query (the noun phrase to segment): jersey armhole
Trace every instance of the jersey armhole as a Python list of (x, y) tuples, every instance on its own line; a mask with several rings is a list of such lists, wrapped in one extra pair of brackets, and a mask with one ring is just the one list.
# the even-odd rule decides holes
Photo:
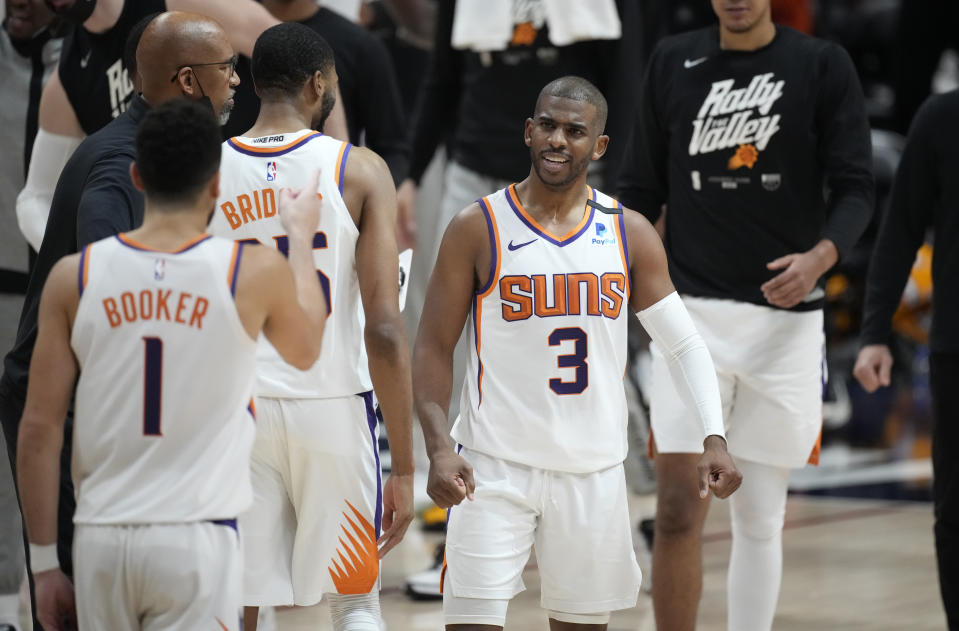
[[(630, 260), (624, 216), (621, 211), (617, 218), (617, 226), (619, 234), (620, 248), (620, 252), (627, 281), (627, 288), (630, 295), (632, 290), (632, 281), (630, 269)], [(617, 209), (622, 210), (622, 203), (615, 199)]]
[(243, 251), (243, 249), (246, 243), (242, 241), (235, 241), (233, 247), (230, 264), (228, 270), (228, 282), (230, 289), (231, 296), (235, 297), (236, 286), (239, 273), (239, 269)]
[(483, 212), (486, 221), (491, 250), (490, 271), (489, 276), (486, 282), (477, 292), (478, 298), (484, 298), (490, 293), (495, 285), (499, 273), (500, 261), (500, 243), (496, 221), (494, 216), (488, 199), (486, 197), (477, 200)]
[(90, 257), (89, 252), (92, 244), (88, 244), (81, 252), (78, 269), (78, 294), (81, 298), (89, 279), (89, 265)]
[(352, 146), (350, 142), (343, 142), (338, 154), (336, 162), (334, 178), (341, 197), (343, 193), (345, 168), (350, 150)]

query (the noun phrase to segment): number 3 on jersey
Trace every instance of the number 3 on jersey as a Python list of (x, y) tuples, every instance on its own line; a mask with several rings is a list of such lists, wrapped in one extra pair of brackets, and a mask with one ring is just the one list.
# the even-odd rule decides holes
[[(328, 311), (328, 318), (332, 311), (333, 307), (331, 297), (331, 289), (329, 277), (317, 268), (317, 274), (326, 300)], [(276, 244), (276, 250), (280, 252), (284, 257), (288, 257), (289, 251), (289, 239), (287, 235), (280, 235), (273, 237)], [(326, 249), (328, 246), (327, 235), (323, 232), (318, 232), (314, 234), (313, 245), (313, 250)], [(240, 240), (241, 243), (246, 243), (261, 244), (260, 240), (253, 238)]]
[(558, 377), (549, 379), (549, 388), (558, 395), (564, 395), (581, 394), (588, 386), (588, 365), (586, 361), (588, 353), (588, 338), (586, 332), (577, 327), (569, 327), (555, 329), (548, 337), (549, 346), (559, 346), (566, 341), (574, 341), (574, 352), (570, 354), (565, 354), (557, 356), (557, 367), (562, 368), (575, 368), (574, 381), (564, 381)]

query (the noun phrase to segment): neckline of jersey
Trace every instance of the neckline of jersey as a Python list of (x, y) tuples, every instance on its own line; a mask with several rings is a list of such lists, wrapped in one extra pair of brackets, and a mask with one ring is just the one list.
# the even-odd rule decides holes
[(295, 139), (283, 145), (270, 145), (265, 143), (261, 146), (255, 146), (249, 141), (253, 141), (263, 138), (268, 138), (269, 136), (250, 137), (242, 136), (233, 137), (227, 140), (227, 143), (236, 150), (249, 155), (260, 156), (274, 156), (289, 152), (297, 148), (303, 144), (323, 135), (322, 133), (312, 130), (299, 130), (295, 132), (287, 132), (281, 135), (291, 134), (295, 134)]
[[(572, 230), (562, 237), (557, 236), (538, 223), (524, 207), (520, 201), (515, 189), (515, 183), (507, 187), (506, 194), (507, 201), (517, 217), (533, 231), (553, 244), (563, 247), (574, 241), (585, 232), (592, 221), (594, 210), (590, 205), (585, 205), (582, 220)], [(596, 202), (596, 191), (587, 184), (588, 198)]]
[(189, 240), (181, 246), (173, 250), (163, 250), (151, 247), (131, 239), (126, 233), (118, 233), (115, 238), (121, 243), (126, 246), (137, 250), (157, 253), (172, 254), (180, 254), (189, 250), (212, 237), (209, 233), (203, 233)]

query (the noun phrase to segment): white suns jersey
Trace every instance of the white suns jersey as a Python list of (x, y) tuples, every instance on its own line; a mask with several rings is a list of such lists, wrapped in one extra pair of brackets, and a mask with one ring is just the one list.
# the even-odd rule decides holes
[(623, 381), (627, 352), (627, 328), (629, 284), (628, 259), (622, 214), (604, 211), (622, 208), (616, 200), (590, 188), (582, 222), (563, 238), (547, 232), (522, 207), (513, 185), (479, 201), (486, 218), (492, 250), (492, 268), (485, 286), (474, 296), (468, 331), (471, 350), (461, 398), (460, 415), (452, 428), (452, 437), (463, 446), (500, 458), (539, 468), (579, 473), (597, 471), (622, 462), (627, 452), (627, 413)]
[(177, 523), (234, 518), (252, 502), (249, 462), (255, 430), (251, 407), (254, 382), (256, 345), (241, 322), (232, 296), (242, 248), (228, 240), (203, 235), (174, 252), (155, 251), (120, 234), (89, 245), (81, 254), (79, 280), (80, 297), (70, 342), (81, 369), (76, 391), (72, 470), (77, 496), (76, 523), (109, 524)]
[(302, 189), (317, 168), (321, 170), (319, 189), (323, 205), (313, 245), (314, 261), (330, 310), (324, 333), (320, 357), (309, 370), (301, 371), (287, 364), (261, 334), (258, 347), (257, 392), (259, 396), (282, 398), (324, 398), (354, 395), (372, 389), (363, 334), (365, 323), (356, 270), (355, 252), (359, 232), (342, 198), (342, 181), (351, 145), (309, 130), (295, 132), (256, 138), (236, 137), (224, 142), (221, 166), (221, 191), (210, 227), (211, 233), (232, 239), (254, 241), (286, 253), (289, 246), (276, 209), (280, 188)]

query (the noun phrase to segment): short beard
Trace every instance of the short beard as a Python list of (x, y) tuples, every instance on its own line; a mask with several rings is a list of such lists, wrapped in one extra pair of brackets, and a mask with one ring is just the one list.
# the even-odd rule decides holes
[(336, 100), (335, 93), (326, 89), (322, 96), (320, 113), (312, 122), (312, 128), (315, 130), (322, 131), (335, 105)]
[(536, 155), (531, 148), (530, 155), (534, 172), (543, 185), (548, 188), (554, 190), (565, 190), (588, 169), (589, 159), (588, 157), (580, 162), (575, 162), (570, 159), (570, 169), (569, 176), (560, 182), (550, 182), (545, 179), (544, 175), (541, 171), (541, 161), (537, 158), (542, 157)]

